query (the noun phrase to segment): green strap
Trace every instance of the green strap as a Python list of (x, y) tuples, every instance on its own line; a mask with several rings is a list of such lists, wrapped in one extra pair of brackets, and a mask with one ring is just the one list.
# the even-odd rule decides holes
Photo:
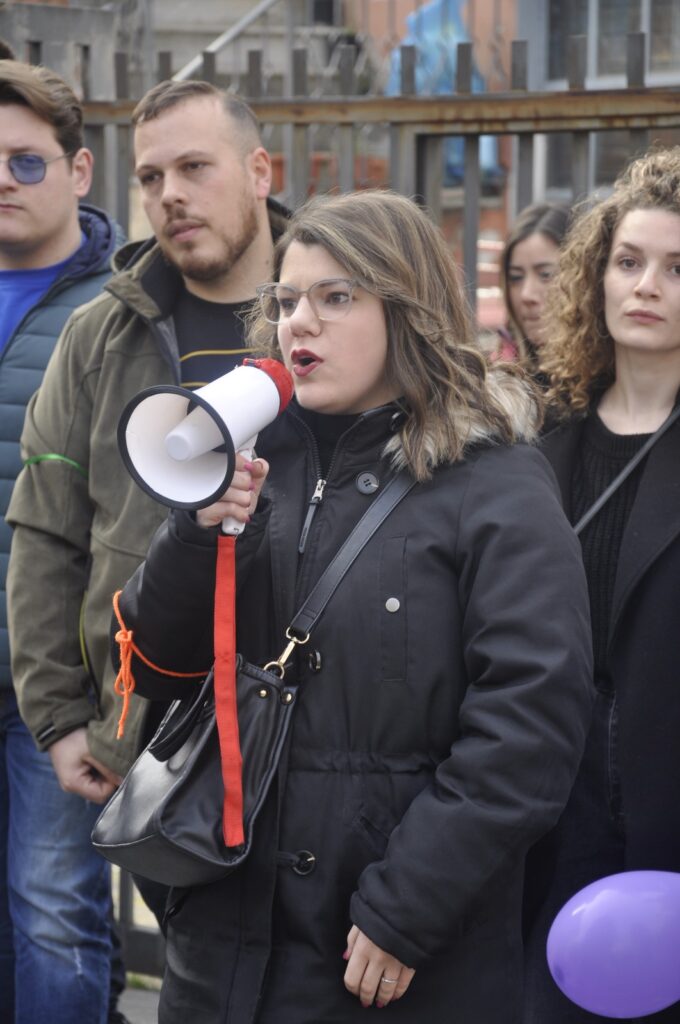
[(86, 479), (88, 479), (88, 474), (87, 470), (74, 460), (60, 454), (54, 453), (46, 453), (33, 456), (24, 461), (24, 466), (29, 466), (33, 464), (37, 464), (44, 461), (55, 461), (65, 463), (75, 469)]

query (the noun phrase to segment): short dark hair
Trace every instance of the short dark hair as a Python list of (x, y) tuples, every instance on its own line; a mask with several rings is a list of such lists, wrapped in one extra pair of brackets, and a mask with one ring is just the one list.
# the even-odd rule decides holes
[(35, 66), (12, 59), (2, 59), (0, 63), (0, 105), (24, 105), (53, 128), (57, 140), (66, 154), (73, 154), (83, 146), (83, 123), (82, 108), (75, 94), (63, 79), (53, 71), (41, 65)]
[(14, 51), (10, 44), (4, 39), (0, 37), (0, 59), (5, 60), (12, 60), (16, 59)]
[(189, 79), (183, 81), (167, 80), (159, 83), (147, 92), (137, 105), (132, 114), (132, 125), (136, 126), (155, 119), (169, 109), (181, 103), (194, 98), (211, 97), (219, 101), (227, 115), (234, 121), (248, 143), (248, 148), (254, 148), (261, 143), (260, 128), (254, 113), (248, 104), (238, 95), (221, 90), (210, 83), (201, 80)]

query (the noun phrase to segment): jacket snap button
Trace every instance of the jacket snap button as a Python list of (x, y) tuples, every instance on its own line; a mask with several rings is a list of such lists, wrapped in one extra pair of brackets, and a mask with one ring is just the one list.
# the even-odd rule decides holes
[(400, 602), (398, 598), (394, 597), (391, 597), (386, 600), (385, 605), (386, 610), (391, 613), (397, 612), (400, 608)]
[(301, 876), (309, 875), (315, 868), (316, 864), (316, 858), (310, 851), (302, 850), (295, 855), (297, 859), (295, 863), (293, 863), (292, 868), (295, 873)]
[(379, 485), (378, 478), (372, 472), (361, 472), (356, 478), (355, 484), (359, 492), (363, 494), (372, 494), (378, 489)]
[(321, 653), (317, 650), (311, 651), (308, 656), (308, 664), (311, 671), (316, 672), (320, 672), (322, 665)]

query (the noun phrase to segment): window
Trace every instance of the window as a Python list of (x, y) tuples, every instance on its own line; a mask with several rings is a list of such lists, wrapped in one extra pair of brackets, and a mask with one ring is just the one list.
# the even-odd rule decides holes
[(597, 57), (597, 73), (601, 75), (626, 73), (627, 56), (627, 34), (641, 31), (640, 14), (640, 0), (599, 0), (599, 23)]
[[(586, 35), (588, 23), (597, 25), (597, 37), (589, 48), (589, 66), (587, 71), (592, 87), (598, 87), (597, 77), (610, 75), (625, 76), (627, 60), (627, 37), (629, 33), (645, 32), (647, 36), (647, 72), (660, 72), (680, 83), (680, 0), (547, 0), (548, 23), (547, 30), (548, 79), (567, 78), (566, 58), (569, 35)], [(593, 140), (595, 163), (592, 183), (596, 189), (609, 185), (634, 154), (628, 132), (612, 131), (597, 133)], [(571, 191), (571, 135), (555, 133), (547, 136), (546, 184), (549, 192), (563, 196)], [(672, 145), (680, 143), (680, 129), (667, 129), (650, 134), (650, 143)]]
[(649, 68), (653, 71), (680, 70), (680, 4), (675, 0), (651, 0), (650, 25)]
[(571, 35), (585, 35), (587, 27), (588, 0), (572, 0), (566, 4), (563, 0), (549, 0), (548, 41), (548, 79), (560, 79), (566, 77), (567, 40)]

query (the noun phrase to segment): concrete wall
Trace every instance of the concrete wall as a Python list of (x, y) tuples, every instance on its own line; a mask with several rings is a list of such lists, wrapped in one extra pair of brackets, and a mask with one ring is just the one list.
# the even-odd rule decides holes
[(39, 3), (14, 3), (0, 7), (0, 36), (9, 42), (18, 58), (35, 62), (39, 60), (62, 75), (80, 96), (95, 99), (108, 99), (114, 96), (114, 55), (117, 18), (116, 13), (102, 9)]

